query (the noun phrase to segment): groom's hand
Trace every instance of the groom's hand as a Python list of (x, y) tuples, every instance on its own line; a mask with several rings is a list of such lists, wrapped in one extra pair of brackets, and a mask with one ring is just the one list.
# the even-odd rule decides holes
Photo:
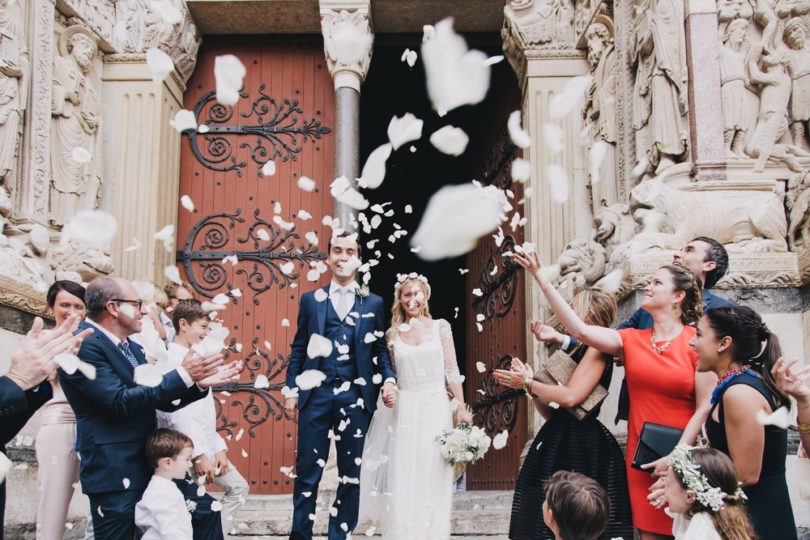
[(384, 404), (391, 409), (396, 404), (397, 398), (397, 387), (395, 383), (391, 381), (387, 381), (382, 389), (382, 396)]
[(298, 398), (292, 397), (285, 400), (285, 407), (287, 414), (291, 419), (295, 420), (296, 418)]

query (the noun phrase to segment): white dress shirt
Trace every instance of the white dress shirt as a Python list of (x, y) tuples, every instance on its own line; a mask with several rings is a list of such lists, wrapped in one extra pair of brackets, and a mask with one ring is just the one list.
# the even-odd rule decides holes
[(329, 297), (336, 312), (342, 321), (351, 311), (355, 301), (356, 290), (358, 286), (357, 282), (352, 282), (347, 285), (343, 286), (331, 280), (329, 290)]
[[(194, 447), (192, 454), (193, 459), (204, 453), (212, 462), (216, 453), (227, 449), (226, 443), (216, 431), (216, 413), (213, 392), (209, 391), (206, 396), (170, 413), (158, 411), (158, 426), (176, 430), (186, 435), (192, 439)], [(176, 369), (189, 349), (176, 343), (171, 343), (168, 349), (168, 370)]]
[(191, 515), (187, 508), (185, 499), (182, 493), (172, 480), (153, 475), (140, 501), (135, 506), (135, 523), (143, 533), (142, 540), (192, 540), (193, 534)]

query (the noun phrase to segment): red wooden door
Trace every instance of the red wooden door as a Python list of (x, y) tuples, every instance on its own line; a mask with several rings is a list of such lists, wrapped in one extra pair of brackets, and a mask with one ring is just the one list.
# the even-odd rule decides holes
[[(217, 391), (220, 433), (229, 441), (229, 457), (250, 484), (251, 494), (291, 493), (293, 481), (278, 469), (294, 465), (296, 425), (284, 416), (282, 393), (290, 344), (294, 335), (300, 294), (325, 283), (324, 277), (313, 283), (306, 278), (311, 264), (324, 259), (329, 231), (322, 224), (322, 217), (333, 212), (328, 186), (333, 178), (334, 138), (329, 128), (334, 126), (334, 93), (320, 38), (286, 37), (206, 37), (185, 96), (185, 108), (196, 112), (197, 122), (208, 127), (183, 133), (182, 144), (180, 195), (189, 195), (196, 206), (194, 214), (180, 208), (178, 226), (178, 264), (201, 301), (238, 288), (241, 292), (219, 316), (230, 331), (230, 357), (243, 359), (246, 364), (238, 382)], [(224, 54), (236, 54), (247, 69), (241, 100), (233, 107), (218, 106), (214, 98), (214, 57)], [(315, 180), (317, 188), (309, 193), (297, 187), (301, 175)], [(276, 174), (265, 177), (258, 172), (269, 158), (276, 162)], [(266, 375), (270, 387), (255, 388), (254, 382)], [(321, 242), (313, 245), (309, 232), (315, 232)], [(293, 271), (284, 265), (293, 262)]]
[[(508, 390), (495, 382), (492, 371), (499, 368), (508, 369), (513, 356), (526, 361), (526, 312), (523, 274), (515, 264), (500, 255), (523, 243), (523, 227), (518, 224), (513, 228), (510, 222), (517, 211), (522, 214), (522, 205), (516, 204), (523, 196), (522, 186), (511, 181), (511, 163), (518, 154), (504, 127), (492, 142), (491, 151), (484, 166), (483, 183), (514, 191), (514, 197), (511, 201), (514, 208), (502, 226), (503, 236), (497, 240), (489, 235), (481, 239), (476, 249), (467, 256), (468, 275), (467, 287), (473, 302), (467, 318), (467, 401), (473, 405), (477, 425), (484, 427), (491, 438), (504, 430), (510, 430), (507, 446), (499, 451), (491, 448), (485, 459), (467, 469), (467, 488), (471, 490), (509, 490), (515, 487), (521, 453), (527, 437), (527, 398), (521, 393)], [(487, 369), (481, 374), (476, 367), (477, 362), (482, 362)], [(477, 325), (479, 315), (484, 316), (480, 331)], [(471, 293), (475, 289), (480, 289), (482, 296), (476, 296)]]

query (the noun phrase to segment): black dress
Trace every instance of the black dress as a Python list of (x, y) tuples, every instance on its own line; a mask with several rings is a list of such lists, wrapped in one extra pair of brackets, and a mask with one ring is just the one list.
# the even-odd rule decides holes
[[(787, 430), (771, 425), (764, 426), (765, 436), (761, 473), (757, 484), (742, 488), (748, 499), (747, 507), (759, 540), (796, 540), (797, 534), (786, 479)], [(707, 420), (705, 426), (710, 446), (730, 455), (728, 445), (724, 421), (723, 395), (729, 387), (740, 384), (751, 386), (763, 395), (773, 410), (780, 406), (759, 376), (743, 373), (730, 382), (722, 391)], [(713, 420), (714, 409), (718, 407), (718, 421)]]
[[(543, 523), (544, 483), (555, 471), (562, 470), (579, 472), (596, 480), (607, 490), (611, 505), (609, 525), (600, 538), (606, 540), (618, 537), (632, 539), (634, 535), (623, 453), (616, 440), (606, 427), (597, 420), (598, 409), (581, 422), (563, 408), (556, 410), (540, 430), (533, 442), (520, 471), (513, 500), (509, 536), (511, 540), (555, 539), (552, 531)], [(606, 361), (606, 369), (599, 381), (602, 386), (608, 389), (612, 373), (612, 362)], [(581, 346), (570, 356), (578, 363), (584, 355), (587, 347)]]

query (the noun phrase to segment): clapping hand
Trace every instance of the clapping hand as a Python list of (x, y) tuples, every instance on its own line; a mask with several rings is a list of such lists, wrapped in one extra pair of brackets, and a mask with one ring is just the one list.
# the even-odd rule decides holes
[(523, 389), (527, 378), (529, 379), (533, 378), (533, 369), (528, 365), (516, 358), (512, 358), (510, 371), (501, 369), (494, 370), (494, 377), (498, 383), (509, 388), (518, 389)]
[(219, 367), (223, 365), (224, 361), (224, 356), (220, 354), (204, 357), (199, 356), (193, 349), (190, 349), (183, 358), (181, 365), (195, 383), (198, 383), (203, 380), (216, 374)]
[(772, 368), (771, 373), (778, 389), (796, 399), (799, 405), (810, 406), (810, 387), (807, 383), (807, 380), (810, 376), (810, 365), (795, 370), (798, 360), (786, 360), (783, 358), (779, 358)]
[(197, 384), (202, 388), (209, 388), (228, 383), (238, 376), (242, 369), (242, 361), (236, 360), (227, 364), (219, 366), (214, 374), (198, 381)]

